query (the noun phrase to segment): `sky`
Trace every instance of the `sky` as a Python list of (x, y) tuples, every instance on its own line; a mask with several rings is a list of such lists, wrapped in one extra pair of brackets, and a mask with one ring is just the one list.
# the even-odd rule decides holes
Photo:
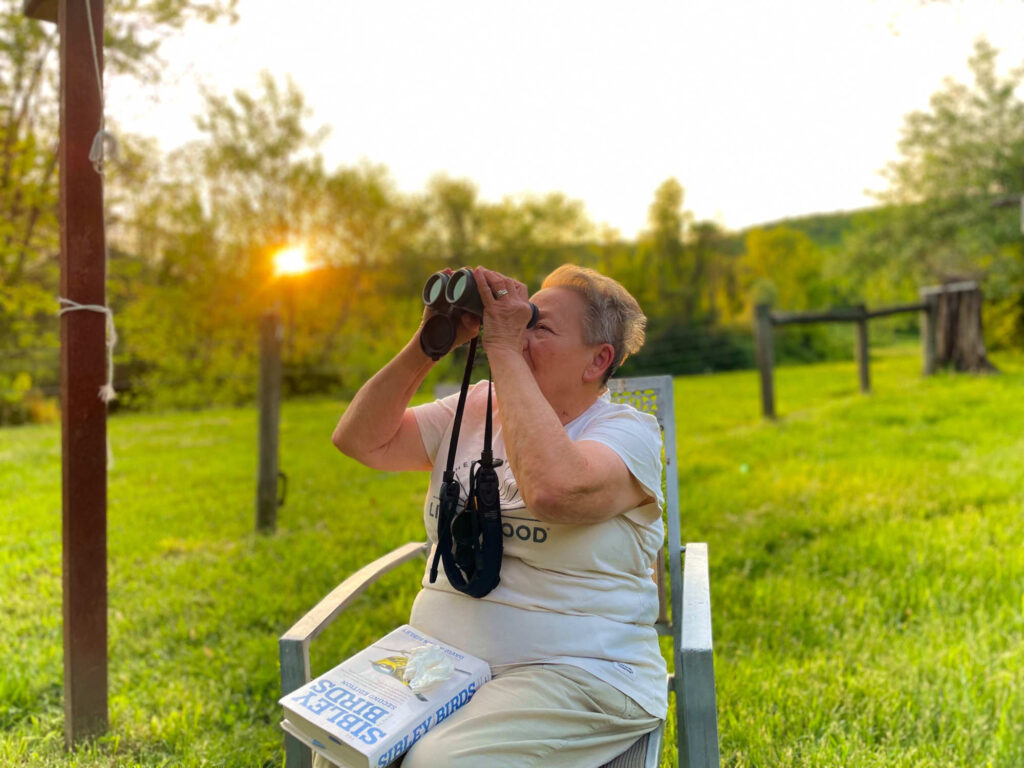
[(437, 172), (473, 179), (485, 201), (558, 191), (584, 202), (591, 218), (631, 238), (646, 226), (647, 211), (658, 184), (673, 176), (686, 188), (685, 208), (734, 230), (797, 215), (862, 208), (875, 202), (867, 192), (884, 188), (878, 171), (895, 157), (904, 114), (923, 108), (947, 75), (965, 81), (975, 38), (983, 34), (1000, 49), (1003, 69), (1024, 62), (1024, 3), (1020, 0), (633, 0), (359, 0), (240, 0), (236, 25), (193, 25), (165, 44), (166, 76), (159, 89), (141, 89), (115, 79), (108, 83), (107, 112), (125, 131), (157, 137), (165, 150), (199, 136), (192, 117), (200, 111), (199, 83), (223, 93), (256, 90), (260, 71), (294, 79), (313, 111), (308, 127), (331, 129), (321, 150), (330, 168), (366, 160), (387, 166), (400, 189), (415, 193)]

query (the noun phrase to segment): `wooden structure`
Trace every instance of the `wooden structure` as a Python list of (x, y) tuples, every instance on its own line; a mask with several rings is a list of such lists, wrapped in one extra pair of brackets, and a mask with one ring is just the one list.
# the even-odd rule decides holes
[[(679, 765), (688, 768), (716, 768), (720, 765), (715, 691), (707, 544), (694, 542), (681, 547), (678, 478), (672, 380), (670, 376), (611, 379), (608, 383), (613, 399), (655, 414), (662, 429), (664, 443), (669, 599), (665, 589), (665, 557), (659, 557), (658, 576), (660, 608), (657, 626), (659, 634), (672, 636), (675, 674), (667, 678), (669, 693), (674, 693)], [(286, 695), (310, 680), (309, 643), (356, 601), (363, 591), (384, 574), (409, 561), (421, 562), (429, 550), (429, 543), (409, 542), (360, 569), (326, 596), (279, 639), (282, 692)], [(639, 739), (630, 749), (602, 768), (658, 768), (663, 735), (663, 726)], [(311, 767), (311, 751), (293, 737), (286, 735), (286, 768)]]
[(970, 280), (922, 289), (921, 294), (923, 300), (929, 305), (930, 332), (933, 354), (932, 369), (950, 367), (958, 371), (979, 372), (994, 372), (997, 368), (988, 360), (982, 327), (982, 315), (983, 297), (978, 284)]
[(981, 323), (982, 294), (976, 282), (959, 282), (921, 289), (921, 302), (869, 310), (863, 304), (852, 307), (815, 312), (773, 312), (768, 304), (756, 306), (754, 321), (755, 345), (759, 376), (763, 417), (775, 419), (774, 364), (774, 327), (795, 324), (830, 322), (856, 323), (855, 351), (860, 391), (865, 395), (871, 392), (868, 322), (873, 319), (904, 313), (919, 312), (922, 350), (922, 373), (929, 376), (939, 368), (951, 366), (957, 370), (982, 371), (995, 370), (986, 356)]
[[(97, 395), (106, 378), (106, 317), (94, 311), (75, 311), (61, 316), (63, 611), (65, 737), (68, 746), (108, 728), (107, 592), (106, 549), (106, 405)], [(28, 17), (58, 23), (60, 42), (60, 166), (61, 296), (81, 304), (105, 306), (105, 245), (102, 178), (88, 157), (102, 114), (101, 83), (97, 83), (97, 68), (102, 72), (103, 0), (25, 0), (23, 10)]]

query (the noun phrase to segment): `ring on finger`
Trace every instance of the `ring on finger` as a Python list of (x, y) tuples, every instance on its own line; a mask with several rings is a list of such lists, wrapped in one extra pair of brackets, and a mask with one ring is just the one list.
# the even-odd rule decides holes
[(498, 289), (495, 293), (495, 297), (499, 298), (503, 297), (509, 293), (506, 289)]

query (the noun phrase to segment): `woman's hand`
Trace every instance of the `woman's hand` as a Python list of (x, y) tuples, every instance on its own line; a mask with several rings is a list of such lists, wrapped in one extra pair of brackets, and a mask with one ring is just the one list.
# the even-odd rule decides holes
[[(456, 338), (452, 345), (452, 349), (459, 347), (478, 335), (481, 323), (481, 319), (471, 313), (462, 311), (458, 311), (456, 319)], [(420, 330), (430, 317), (440, 314), (428, 306), (425, 306), (420, 326)]]
[(533, 313), (528, 300), (529, 296), (527, 285), (501, 274), (478, 266), (473, 272), (484, 309), (483, 323), (486, 329), (484, 336), (484, 347), (489, 353), (505, 350), (522, 355), (524, 334)]
[[(468, 312), (458, 311), (454, 317), (456, 325), (456, 338), (452, 345), (452, 349), (459, 347), (478, 335), (481, 322), (480, 318)], [(432, 317), (439, 314), (429, 306), (425, 306), (420, 325), (416, 333), (416, 338), (428, 320)], [(450, 276), (453, 271), (449, 268), (445, 268), (444, 273)]]

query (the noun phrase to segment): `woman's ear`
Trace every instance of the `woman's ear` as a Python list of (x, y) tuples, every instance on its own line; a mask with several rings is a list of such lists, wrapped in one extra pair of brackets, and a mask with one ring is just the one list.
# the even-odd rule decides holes
[(583, 379), (585, 383), (590, 383), (595, 381), (602, 382), (604, 378), (604, 374), (614, 361), (614, 347), (607, 342), (597, 346), (589, 364), (583, 374)]

